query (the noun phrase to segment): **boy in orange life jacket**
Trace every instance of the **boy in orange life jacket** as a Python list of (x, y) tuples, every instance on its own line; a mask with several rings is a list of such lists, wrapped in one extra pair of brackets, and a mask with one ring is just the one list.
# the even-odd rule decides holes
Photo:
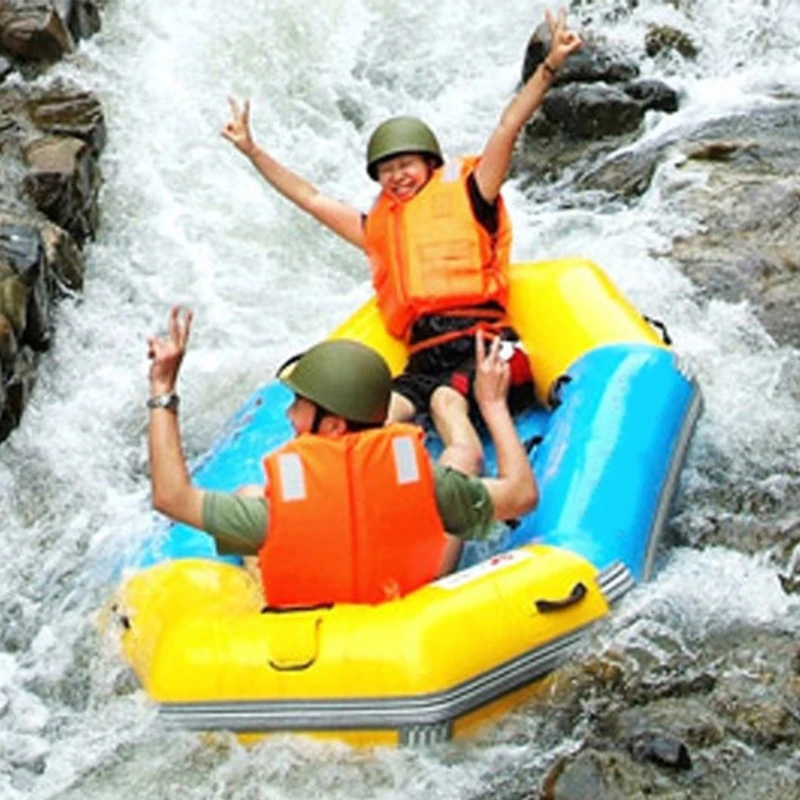
[(212, 534), (220, 551), (257, 556), (268, 603), (284, 607), (335, 602), (376, 603), (402, 596), (453, 568), (461, 538), (485, 534), (493, 519), (509, 519), (531, 511), (538, 499), (536, 484), (526, 453), (518, 437), (506, 403), (510, 368), (499, 356), (499, 339), (486, 349), (480, 333), (476, 335), (476, 400), (497, 450), (498, 477), (480, 479), (431, 464), (422, 445), (422, 429), (408, 424), (384, 425), (391, 394), (391, 373), (382, 358), (368, 347), (349, 340), (326, 341), (311, 348), (278, 376), (296, 395), (286, 414), (298, 435), (292, 442), (265, 457), (266, 486), (246, 487), (236, 495), (202, 490), (192, 485), (183, 456), (177, 419), (178, 399), (175, 392), (180, 365), (189, 340), (192, 313), (172, 308), (166, 337), (149, 339), (150, 393), (149, 456), (154, 507), (171, 518)]
[[(440, 462), (477, 476), (482, 468), (481, 442), (470, 420), (468, 395), (473, 363), (471, 335), (478, 324), (502, 320), (507, 291), (507, 271), (510, 247), (510, 225), (499, 193), (509, 168), (513, 147), (521, 128), (539, 106), (560, 67), (582, 44), (580, 37), (566, 28), (566, 12), (562, 8), (556, 16), (544, 12), (552, 44), (548, 55), (503, 112), (479, 159), (461, 159), (445, 165), (437, 139), (423, 122), (406, 116), (389, 120), (375, 130), (368, 145), (368, 174), (382, 186), (378, 201), (366, 217), (353, 207), (323, 195), (312, 185), (277, 162), (254, 142), (249, 128), (249, 100), (241, 107), (231, 98), (232, 117), (221, 133), (248, 157), (264, 178), (279, 192), (350, 243), (366, 251), (371, 262), (378, 303), (389, 331), (409, 342), (413, 353), (405, 373), (396, 379), (389, 415), (391, 421), (411, 420), (417, 412), (429, 412), (445, 446)], [(519, 358), (514, 365), (527, 368), (527, 360)]]

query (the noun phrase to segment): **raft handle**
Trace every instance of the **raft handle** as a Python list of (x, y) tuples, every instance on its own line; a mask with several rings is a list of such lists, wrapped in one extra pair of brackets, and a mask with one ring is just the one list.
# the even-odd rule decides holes
[(523, 443), (526, 453), (530, 455), (534, 448), (541, 444), (543, 440), (543, 436), (539, 435), (535, 435), (527, 439)]
[(573, 378), (567, 374), (562, 374), (556, 378), (551, 387), (548, 397), (548, 403), (553, 410), (562, 404), (561, 391), (563, 386), (571, 382)]
[(282, 607), (265, 605), (260, 612), (262, 614), (292, 614), (300, 612), (304, 612), (320, 610), (329, 610), (333, 608), (334, 604), (329, 602), (323, 602), (323, 603), (295, 606)]
[(565, 609), (580, 602), (587, 594), (586, 586), (582, 582), (578, 582), (573, 587), (569, 595), (563, 599), (555, 600), (540, 599), (535, 601), (536, 609), (541, 613), (547, 613)]
[(643, 314), (643, 319), (660, 332), (663, 343), (669, 346), (672, 344), (672, 339), (668, 332), (666, 325), (661, 321)]
[(118, 603), (114, 603), (111, 607), (110, 611), (114, 618), (121, 626), (124, 630), (130, 630), (132, 626), (130, 618), (122, 609)]

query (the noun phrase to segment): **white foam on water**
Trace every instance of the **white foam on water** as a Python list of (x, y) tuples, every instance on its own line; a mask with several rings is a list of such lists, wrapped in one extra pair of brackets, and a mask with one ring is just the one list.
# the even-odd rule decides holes
[[(524, 714), (473, 743), (419, 751), (365, 753), (286, 736), (247, 750), (225, 737), (210, 746), (201, 736), (163, 731), (143, 693), (130, 687), (112, 641), (97, 632), (95, 616), (111, 589), (108, 553), (125, 547), (151, 525), (145, 447), (146, 337), (164, 327), (169, 304), (182, 302), (196, 309), (195, 331), (181, 380), (183, 433), (189, 457), (204, 453), (231, 412), (290, 354), (320, 338), (370, 295), (364, 257), (317, 226), (264, 185), (247, 162), (220, 136), (229, 94), (252, 99), (252, 124), (259, 143), (331, 194), (367, 210), (376, 190), (364, 171), (364, 146), (371, 128), (388, 115), (411, 112), (430, 121), (447, 153), (478, 152), (517, 83), (528, 35), (541, 19), (542, 3), (524, 7), (512, 0), (447, 0), (421, 8), (386, 0), (283, 1), (221, 4), (213, 0), (132, 0), (107, 3), (101, 32), (55, 71), (97, 91), (106, 110), (109, 138), (103, 158), (103, 224), (96, 242), (88, 245), (86, 287), (81, 297), (60, 304), (55, 345), (40, 363), (39, 381), (20, 428), (0, 448), (0, 517), (2, 521), (0, 601), (7, 653), (0, 654), (0, 796), (14, 798), (186, 797), (191, 798), (461, 798), (489, 786), (498, 766), (511, 771), (547, 763), (554, 753), (517, 734), (527, 725)], [(671, 236), (694, 223), (670, 216), (661, 194), (686, 178), (667, 162), (641, 204), (564, 209), (555, 202), (529, 202), (519, 184), (510, 182), (506, 192), (515, 224), (516, 260), (584, 254), (599, 263), (640, 309), (663, 320), (703, 386), (707, 408), (688, 459), (687, 481), (701, 484), (721, 460), (735, 481), (754, 472), (766, 480), (796, 464), (800, 412), (781, 376), (797, 354), (775, 346), (746, 304), (706, 303), (665, 255)], [(668, 79), (684, 95), (678, 115), (649, 115), (647, 136), (655, 138), (702, 120), (774, 102), (776, 92), (800, 88), (800, 14), (795, 3), (752, 4), (751, 0), (701, 0), (681, 7), (645, 0), (628, 16), (602, 22), (602, 31), (638, 58), (649, 23), (676, 24), (701, 47), (697, 61), (643, 60), (644, 74)], [(745, 620), (769, 627), (798, 612), (776, 589), (774, 570), (757, 559), (717, 550), (677, 552), (664, 570), (623, 609), (620, 626), (633, 611), (658, 623), (667, 604), (689, 636)], [(598, 21), (618, 3), (584, 3), (581, 13)]]

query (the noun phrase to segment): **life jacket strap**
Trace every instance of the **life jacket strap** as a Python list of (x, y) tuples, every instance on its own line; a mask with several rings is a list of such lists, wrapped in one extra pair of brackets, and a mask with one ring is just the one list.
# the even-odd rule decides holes
[(501, 335), (501, 330), (504, 326), (496, 322), (485, 321), (481, 321), (473, 325), (458, 330), (450, 331), (434, 336), (422, 340), (409, 345), (409, 355), (413, 355), (420, 352), (439, 345), (462, 338), (474, 336), (478, 331), (482, 331), (490, 340)]
[(507, 314), (500, 308), (473, 308), (452, 309), (436, 313), (440, 316), (452, 318), (467, 318), (478, 319), (478, 323), (459, 329), (450, 331), (415, 342), (409, 345), (409, 354), (413, 355), (424, 350), (461, 338), (474, 336), (479, 330), (485, 332), (490, 340), (502, 334), (502, 328), (508, 327)]

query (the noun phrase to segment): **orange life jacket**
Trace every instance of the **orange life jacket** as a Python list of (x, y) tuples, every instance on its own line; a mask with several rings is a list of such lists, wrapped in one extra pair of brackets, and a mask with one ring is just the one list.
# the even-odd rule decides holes
[(327, 603), (376, 603), (400, 597), (434, 579), (440, 570), (446, 538), (436, 504), (432, 466), (422, 443), (422, 431), (414, 425), (398, 424), (335, 438), (304, 434), (265, 458), (270, 518), (265, 542), (258, 554), (265, 593), (270, 607), (306, 606)]
[(412, 323), (421, 315), (448, 311), (495, 301), (505, 308), (508, 294), (508, 270), (511, 242), (511, 225), (502, 198), (498, 198), (498, 231), (492, 236), (475, 219), (467, 187), (467, 178), (480, 160), (476, 157), (456, 159), (435, 170), (427, 184), (414, 196), (401, 202), (385, 191), (380, 194), (365, 222), (365, 249), (370, 259), (379, 309), (389, 332), (399, 338), (405, 338)]

